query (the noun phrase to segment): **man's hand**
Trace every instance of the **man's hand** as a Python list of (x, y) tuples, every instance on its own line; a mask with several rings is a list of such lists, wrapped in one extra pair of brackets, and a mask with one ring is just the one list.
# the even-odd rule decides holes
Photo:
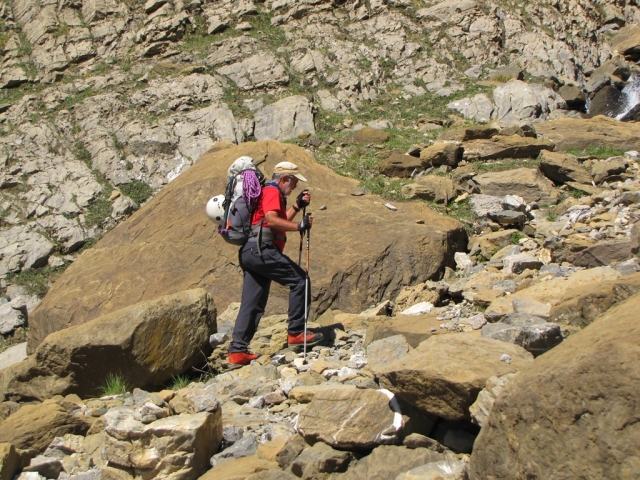
[(306, 231), (310, 230), (313, 222), (313, 216), (310, 214), (306, 214), (303, 218), (298, 225), (298, 229), (302, 234)]
[(299, 209), (300, 209), (304, 208), (310, 204), (310, 194), (309, 190), (303, 190), (298, 196), (296, 200), (296, 203)]

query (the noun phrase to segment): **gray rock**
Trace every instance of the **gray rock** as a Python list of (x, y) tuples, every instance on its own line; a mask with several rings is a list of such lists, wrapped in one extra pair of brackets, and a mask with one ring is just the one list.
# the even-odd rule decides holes
[(527, 209), (527, 205), (525, 201), (522, 197), (515, 195), (506, 195), (502, 201), (502, 205), (505, 210), (509, 210), (519, 212), (525, 212)]
[(263, 108), (256, 112), (255, 117), (255, 125), (254, 134), (257, 140), (269, 139), (284, 140), (295, 138), (299, 135), (304, 133), (315, 134), (313, 108), (305, 96), (294, 96), (285, 98)]
[(496, 87), (493, 94), (496, 106), (491, 117), (505, 124), (524, 122), (529, 122), (536, 119), (546, 119), (550, 113), (557, 109), (566, 108), (566, 103), (561, 96), (549, 88), (536, 84), (527, 84), (519, 80), (513, 80)]
[(46, 478), (58, 478), (63, 468), (62, 462), (56, 458), (52, 458), (39, 455), (39, 456), (32, 458), (28, 466), (24, 468), (23, 472), (36, 472), (45, 477)]
[(276, 87), (280, 85), (286, 85), (289, 81), (289, 77), (285, 69), (275, 56), (270, 53), (265, 52), (261, 52), (250, 56), (239, 62), (218, 68), (217, 72), (228, 77), (242, 90), (247, 91), (259, 88), (263, 88)]
[(502, 210), (500, 211), (487, 213), (488, 218), (502, 225), (522, 225), (526, 222), (527, 218), (525, 214), (521, 212), (509, 210)]
[(27, 315), (26, 308), (22, 309), (21, 308), (20, 296), (18, 299), (0, 305), (0, 334), (5, 335), (9, 334), (18, 328), (25, 325)]
[(473, 97), (469, 97), (449, 103), (447, 107), (451, 109), (456, 110), (461, 113), (465, 117), (480, 122), (489, 122), (494, 111), (494, 105), (491, 99), (486, 94), (480, 93)]
[(0, 276), (3, 276), (10, 272), (18, 272), (24, 269), (41, 267), (47, 264), (48, 257), (53, 252), (55, 248), (54, 244), (38, 233), (24, 226), (18, 226), (9, 229), (0, 231)]
[(221, 452), (211, 457), (210, 463), (212, 467), (229, 460), (246, 457), (255, 454), (258, 447), (258, 441), (254, 435), (248, 435), (234, 442), (232, 445)]
[(504, 318), (499, 322), (485, 325), (482, 329), (482, 336), (522, 346), (524, 348), (535, 355), (543, 353), (561, 343), (563, 339), (561, 327), (556, 324), (546, 322), (538, 317), (520, 315), (517, 317), (508, 316), (508, 323), (504, 322)]
[(471, 194), (469, 201), (472, 212), (479, 217), (484, 217), (490, 213), (498, 212), (503, 210), (502, 199), (495, 196), (479, 194)]
[(26, 349), (27, 343), (25, 342), (20, 344), (12, 346), (8, 348), (0, 354), (0, 371), (6, 368), (27, 358), (27, 353)]
[(517, 274), (521, 273), (526, 269), (538, 270), (543, 265), (541, 261), (526, 252), (514, 255), (503, 258), (503, 271), (506, 273), (512, 273)]
[(375, 373), (377, 369), (385, 366), (397, 359), (404, 357), (411, 348), (403, 335), (393, 335), (393, 336), (371, 342), (367, 347), (367, 355), (371, 371)]
[(494, 402), (508, 382), (515, 374), (513, 373), (509, 373), (499, 377), (495, 376), (489, 377), (486, 382), (485, 386), (480, 392), (475, 402), (471, 405), (469, 409), (472, 421), (481, 427), (485, 425), (488, 418), (491, 412)]
[(111, 216), (116, 219), (122, 219), (128, 216), (137, 210), (138, 206), (135, 201), (125, 195), (121, 195), (113, 202)]

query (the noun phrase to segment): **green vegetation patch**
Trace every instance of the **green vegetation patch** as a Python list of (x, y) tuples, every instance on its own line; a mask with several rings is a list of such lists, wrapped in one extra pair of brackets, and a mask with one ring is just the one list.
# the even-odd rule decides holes
[(616, 156), (624, 155), (624, 150), (614, 149), (616, 148), (605, 146), (594, 146), (582, 149), (574, 148), (568, 148), (565, 150), (566, 152), (579, 157), (584, 157), (589, 156), (596, 157), (599, 159), (604, 159)]
[(187, 387), (191, 383), (191, 379), (185, 375), (179, 375), (175, 376), (172, 376), (171, 382), (169, 384), (169, 389), (176, 391)]
[(248, 31), (250, 36), (259, 40), (262, 44), (267, 46), (272, 51), (274, 51), (287, 43), (286, 35), (283, 29), (277, 26), (271, 24), (272, 15), (267, 12), (261, 12), (249, 19), (249, 21), (252, 26), (252, 30)]
[(137, 180), (132, 180), (129, 184), (124, 184), (119, 187), (121, 192), (133, 200), (139, 205), (140, 205), (148, 199), (153, 195), (153, 189), (149, 185), (144, 182)]
[(53, 283), (66, 269), (66, 265), (56, 267), (44, 266), (46, 267), (25, 269), (16, 274), (11, 274), (7, 275), (7, 282), (20, 285), (25, 287), (29, 295), (36, 295), (40, 298), (44, 297)]
[(477, 169), (480, 173), (505, 171), (520, 168), (538, 168), (540, 161), (537, 159), (505, 159), (498, 161), (493, 161), (481, 163), (477, 163)]

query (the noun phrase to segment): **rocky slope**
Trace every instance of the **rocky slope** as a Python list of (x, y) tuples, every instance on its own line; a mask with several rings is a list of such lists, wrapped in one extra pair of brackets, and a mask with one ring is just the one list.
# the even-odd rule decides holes
[[(0, 354), (0, 395), (0, 477), (30, 478), (277, 478), (338, 479), (525, 478), (559, 474), (574, 478), (634, 478), (638, 462), (635, 306), (640, 292), (640, 187), (638, 109), (639, 10), (633, 2), (338, 1), (86, 1), (6, 0), (0, 3), (0, 161), (0, 287), (0, 348), (19, 343)], [(226, 374), (226, 351), (237, 309), (239, 273), (233, 250), (220, 242), (203, 210), (207, 198), (222, 191), (226, 167), (241, 154), (250, 154), (268, 171), (278, 160), (293, 160), (308, 172), (319, 222), (313, 230), (313, 327), (322, 330), (328, 341), (303, 357), (286, 349), (286, 291), (276, 289), (251, 349), (264, 355), (250, 366)], [(32, 355), (25, 359), (26, 326)]]

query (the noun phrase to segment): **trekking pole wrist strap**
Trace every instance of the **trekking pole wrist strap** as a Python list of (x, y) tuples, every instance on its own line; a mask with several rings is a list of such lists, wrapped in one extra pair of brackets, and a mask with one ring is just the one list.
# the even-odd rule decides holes
[(293, 208), (295, 212), (299, 212), (301, 209), (295, 204), (293, 204), (292, 207)]

